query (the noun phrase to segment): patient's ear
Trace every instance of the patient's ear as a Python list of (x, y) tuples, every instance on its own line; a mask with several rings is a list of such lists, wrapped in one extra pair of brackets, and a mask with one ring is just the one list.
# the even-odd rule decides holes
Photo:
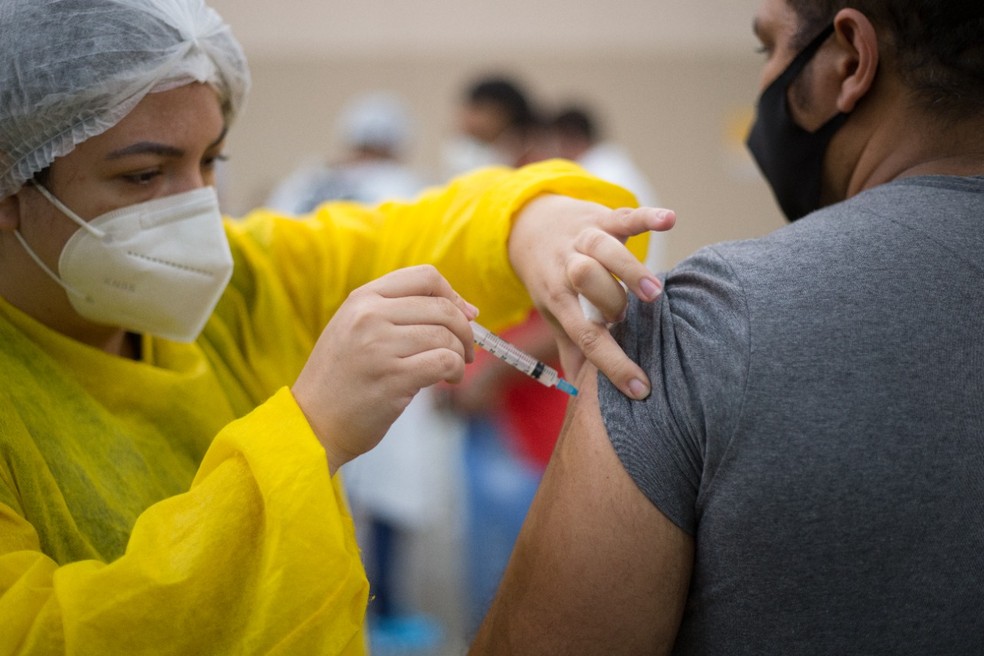
[(872, 88), (879, 66), (879, 54), (877, 32), (873, 25), (863, 13), (850, 8), (839, 10), (834, 21), (837, 40), (841, 48), (841, 92), (838, 98), (838, 109), (842, 112), (852, 112), (857, 104)]

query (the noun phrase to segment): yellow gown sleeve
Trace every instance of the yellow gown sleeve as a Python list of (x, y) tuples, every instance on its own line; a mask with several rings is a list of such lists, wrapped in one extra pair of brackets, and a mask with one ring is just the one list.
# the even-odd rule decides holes
[(6, 505), (0, 504), (0, 618), (0, 654), (186, 655), (191, 654), (363, 654), (365, 647), (362, 625), (368, 587), (356, 549), (352, 523), (344, 507), (338, 480), (330, 479), (324, 453), (288, 390), (284, 389), (252, 413), (222, 429), (209, 450), (189, 491), (151, 506), (137, 519), (125, 555), (112, 562), (82, 561), (60, 566), (42, 553), (32, 528)]
[[(593, 177), (573, 163), (555, 159), (518, 169), (488, 168), (456, 179), (446, 186), (432, 188), (411, 202), (392, 202), (373, 207), (349, 203), (326, 203), (301, 222), (261, 210), (250, 214), (237, 227), (232, 241), (241, 247), (251, 263), (260, 261), (259, 253), (267, 254), (272, 276), (283, 283), (299, 320), (316, 336), (352, 290), (398, 268), (425, 263), (434, 265), (463, 297), (480, 308), (482, 324), (494, 330), (524, 320), (531, 306), (530, 298), (508, 262), (507, 243), (513, 219), (526, 202), (541, 194), (554, 193), (591, 201), (614, 208), (637, 205), (634, 197), (622, 188)], [(641, 259), (645, 253), (648, 236), (630, 239), (629, 247)], [(249, 267), (241, 267), (233, 283), (249, 288)]]

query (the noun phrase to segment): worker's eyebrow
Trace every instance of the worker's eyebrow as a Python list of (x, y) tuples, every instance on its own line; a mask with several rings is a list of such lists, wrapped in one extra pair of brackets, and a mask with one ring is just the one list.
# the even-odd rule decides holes
[[(184, 150), (167, 144), (149, 141), (141, 141), (110, 152), (106, 157), (107, 160), (114, 160), (133, 155), (144, 154), (149, 154), (167, 157), (178, 158), (186, 155)], [(228, 128), (224, 127), (216, 140), (209, 144), (209, 148), (213, 148), (225, 139)]]
[(150, 154), (173, 158), (181, 157), (185, 154), (184, 150), (162, 143), (144, 141), (135, 143), (130, 145), (110, 152), (106, 157), (107, 160), (114, 160), (133, 155), (144, 154)]

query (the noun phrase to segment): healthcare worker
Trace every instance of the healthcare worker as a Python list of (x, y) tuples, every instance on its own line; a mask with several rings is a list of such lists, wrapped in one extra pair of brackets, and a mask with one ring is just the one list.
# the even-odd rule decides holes
[(672, 224), (672, 214), (649, 209), (609, 211), (635, 202), (628, 193), (558, 161), (516, 171), (489, 168), (412, 201), (371, 207), (325, 205), (301, 222), (260, 211), (236, 222), (221, 219), (211, 183), (227, 129), (240, 109), (249, 84), (246, 63), (226, 24), (199, 0), (1, 0), (0, 5), (0, 417), (0, 654), (362, 654), (367, 586), (336, 470), (374, 445), (420, 387), (457, 379), (472, 356), (470, 320), (479, 306), (484, 324), (496, 329), (525, 316), (532, 301), (576, 338), (567, 344), (568, 367), (576, 366), (575, 339), (627, 394), (646, 396), (648, 381), (602, 329), (582, 317), (576, 295), (580, 290), (614, 319), (625, 305), (615, 275), (646, 300), (659, 294), (658, 284), (636, 258), (646, 244), (625, 238)]

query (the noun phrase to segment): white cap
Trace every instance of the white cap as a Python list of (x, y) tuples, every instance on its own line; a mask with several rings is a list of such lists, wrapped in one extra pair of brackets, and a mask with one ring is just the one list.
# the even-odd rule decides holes
[(337, 124), (339, 139), (348, 147), (370, 147), (391, 152), (396, 154), (406, 147), (411, 137), (411, 121), (409, 113), (404, 104), (396, 94), (383, 91), (378, 91), (359, 96), (348, 102), (341, 112)]

